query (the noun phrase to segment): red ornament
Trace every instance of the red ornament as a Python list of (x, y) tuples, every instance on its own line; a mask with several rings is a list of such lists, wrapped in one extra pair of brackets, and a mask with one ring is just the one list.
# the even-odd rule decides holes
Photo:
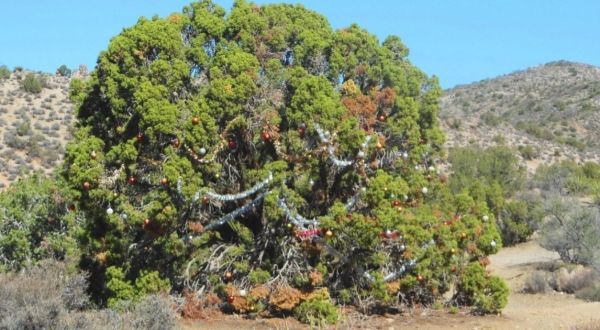
[(150, 225), (150, 221), (147, 217), (143, 222), (143, 228), (146, 229), (148, 229), (146, 228)]
[(384, 122), (386, 120), (386, 116), (384, 114), (380, 114), (382, 115), (379, 115), (378, 119), (380, 122)]
[(230, 294), (227, 298), (228, 303), (231, 304), (234, 302), (235, 298), (235, 297), (231, 295)]
[(263, 131), (261, 135), (263, 141), (267, 142), (268, 141), (272, 138), (271, 137), (269, 133), (265, 131)]
[(144, 134), (141, 132), (139, 132), (136, 137), (137, 141), (139, 142), (143, 141), (144, 137)]
[(300, 138), (304, 138), (306, 130), (307, 129), (303, 126), (299, 128), (298, 131)]
[(74, 204), (70, 204), (68, 207), (69, 211), (75, 211), (76, 208)]
[(393, 206), (396, 207), (400, 206), (401, 204), (400, 200), (394, 200), (392, 203)]
[(208, 204), (209, 202), (209, 198), (207, 196), (203, 196), (202, 200), (203, 204)]
[(237, 142), (233, 139), (229, 139), (228, 144), (229, 148), (232, 149), (232, 150), (237, 148)]
[(198, 125), (200, 123), (200, 119), (197, 117), (193, 117), (192, 120), (192, 124), (194, 125)]
[(131, 176), (128, 178), (128, 183), (132, 185), (136, 183), (136, 181), (135, 177)]
[(172, 146), (175, 148), (179, 148), (180, 144), (180, 142), (178, 138), (174, 138), (171, 142)]
[(419, 273), (419, 275), (417, 275), (417, 279), (419, 282), (423, 282), (424, 280), (423, 275), (422, 277)]
[(90, 183), (86, 181), (86, 182), (83, 183), (83, 189), (88, 190), (90, 189), (91, 185)]

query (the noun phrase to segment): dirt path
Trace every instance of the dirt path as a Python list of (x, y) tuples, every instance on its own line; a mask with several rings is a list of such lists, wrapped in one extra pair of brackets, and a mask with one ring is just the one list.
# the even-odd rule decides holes
[[(357, 315), (347, 314), (335, 328), (342, 329), (461, 329), (534, 329), (550, 330), (555, 329), (600, 329), (600, 302), (591, 303), (576, 299), (571, 295), (557, 293), (539, 294), (525, 294), (520, 292), (524, 282), (528, 275), (541, 265), (558, 259), (558, 255), (542, 248), (534, 240), (517, 246), (502, 249), (498, 254), (491, 257), (492, 262), (489, 266), (493, 273), (500, 276), (506, 280), (511, 290), (508, 304), (501, 315), (480, 317), (462, 313), (452, 315), (445, 311), (427, 310), (413, 310), (409, 315), (377, 316), (362, 318)], [(308, 328), (292, 319), (267, 319), (254, 321), (244, 319), (238, 316), (226, 316), (221, 320), (184, 324), (184, 329), (303, 329)]]

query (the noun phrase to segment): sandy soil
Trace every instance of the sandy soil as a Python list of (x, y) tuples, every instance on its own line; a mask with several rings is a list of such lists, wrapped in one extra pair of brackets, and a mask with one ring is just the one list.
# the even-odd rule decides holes
[[(493, 263), (489, 266), (493, 273), (506, 279), (511, 291), (508, 304), (501, 315), (485, 316), (474, 316), (465, 311), (450, 315), (447, 311), (426, 309), (414, 309), (406, 314), (367, 317), (351, 312), (344, 313), (343, 319), (334, 329), (436, 329), (600, 329), (600, 302), (592, 303), (579, 300), (570, 295), (558, 293), (538, 294), (526, 294), (520, 292), (525, 280), (530, 273), (545, 264), (558, 260), (558, 255), (540, 247), (536, 240), (513, 247), (505, 248), (491, 258)], [(198, 329), (303, 329), (310, 328), (293, 319), (269, 319), (249, 320), (237, 315), (224, 315), (221, 319), (197, 322), (187, 321), (181, 324), (185, 330)]]

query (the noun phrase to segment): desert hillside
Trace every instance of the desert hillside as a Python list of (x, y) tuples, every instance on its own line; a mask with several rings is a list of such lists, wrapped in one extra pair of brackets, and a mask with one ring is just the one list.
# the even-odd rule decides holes
[(447, 147), (475, 144), (486, 146), (502, 143), (519, 148), (532, 169), (536, 164), (551, 162), (562, 159), (570, 159), (582, 162), (590, 160), (600, 161), (600, 68), (589, 65), (563, 61), (559, 61), (466, 85), (459, 86), (446, 91), (441, 100), (441, 119), (448, 138)]
[(70, 137), (74, 121), (73, 106), (68, 98), (69, 78), (58, 76), (44, 75), (46, 82), (40, 93), (32, 93), (25, 91), (22, 87), (22, 81), (29, 71), (18, 71), (12, 73), (8, 79), (0, 79), (0, 189), (4, 188), (22, 176), (38, 170), (49, 174), (62, 159), (66, 142)]

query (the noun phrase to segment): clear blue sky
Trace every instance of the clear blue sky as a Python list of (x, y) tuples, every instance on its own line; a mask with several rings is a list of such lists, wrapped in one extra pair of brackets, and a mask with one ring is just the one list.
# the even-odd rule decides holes
[[(426, 72), (439, 76), (443, 87), (472, 82), (551, 61), (562, 59), (600, 66), (600, 1), (588, 0), (557, 1), (553, 0), (422, 0), (380, 0), (374, 1), (330, 0), (260, 1), (256, 3), (283, 2), (300, 3), (325, 15), (336, 29), (356, 22), (382, 39), (389, 34), (398, 34), (411, 50), (409, 59)], [(179, 10), (192, 0), (4, 0), (0, 6), (0, 63), (13, 67), (17, 65), (36, 70), (52, 72), (63, 63), (72, 68), (84, 63), (92, 68), (99, 52), (106, 47), (110, 38), (120, 32), (122, 28), (134, 24), (139, 16), (165, 15)], [(233, 0), (215, 0), (228, 10)]]

